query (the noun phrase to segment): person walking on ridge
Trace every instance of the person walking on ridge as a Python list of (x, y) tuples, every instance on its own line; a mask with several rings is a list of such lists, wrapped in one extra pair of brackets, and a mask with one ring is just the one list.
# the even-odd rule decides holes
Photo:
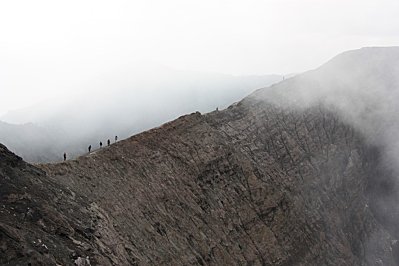
[(102, 142), (100, 140), (100, 148), (102, 148)]
[(89, 154), (91, 151), (91, 145), (89, 145), (88, 150)]
[(118, 138), (118, 136), (115, 136), (115, 144), (117, 142)]
[(66, 156), (67, 158), (66, 152), (64, 152), (63, 157), (64, 157), (64, 161), (66, 161)]
[(110, 139), (108, 139), (107, 142), (108, 146), (110, 146)]

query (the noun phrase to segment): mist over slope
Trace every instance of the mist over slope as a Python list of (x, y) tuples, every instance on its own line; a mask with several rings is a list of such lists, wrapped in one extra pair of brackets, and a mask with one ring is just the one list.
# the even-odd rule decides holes
[(398, 137), (399, 127), (399, 47), (371, 47), (346, 52), (337, 56), (316, 70), (310, 71), (275, 85), (265, 90), (259, 90), (249, 97), (256, 98), (275, 104), (298, 110), (316, 105), (321, 105), (326, 108), (330, 108), (339, 114), (340, 118), (361, 132), (370, 144), (378, 145), (384, 149), (385, 161), (395, 169), (399, 164), (399, 141)]
[[(34, 158), (38, 161), (45, 161), (52, 156), (59, 156), (59, 154), (56, 154), (54, 149), (51, 143), (55, 143), (57, 141), (57, 137), (60, 133), (56, 131), (50, 131), (43, 127), (38, 126), (32, 123), (17, 125), (6, 123), (0, 121), (0, 143), (6, 143), (8, 147), (12, 147), (13, 151), (24, 155), (26, 160)], [(29, 156), (34, 154), (34, 157)]]
[(132, 76), (128, 69), (120, 69), (115, 73), (106, 73), (87, 87), (86, 91), (67, 99), (60, 98), (45, 102), (37, 106), (8, 113), (0, 119), (12, 123), (33, 123), (42, 129), (42, 139), (36, 139), (26, 126), (15, 127), (16, 130), (21, 129), (19, 133), (6, 129), (2, 130), (0, 125), (0, 142), (5, 144), (12, 150), (29, 162), (61, 161), (63, 152), (67, 152), (69, 159), (85, 153), (88, 146), (98, 147), (100, 140), (105, 143), (108, 138), (113, 139), (115, 135), (124, 138), (173, 119), (183, 114), (195, 111), (208, 112), (217, 108), (223, 108), (232, 103), (241, 99), (257, 88), (263, 87), (282, 80), (282, 76), (275, 75), (257, 76), (233, 76), (218, 74), (178, 71), (167, 69), (150, 71)]
[[(396, 114), (388, 112), (394, 108), (398, 71), (396, 58), (399, 53), (398, 48), (369, 48), (349, 52), (338, 56), (318, 69), (258, 91), (226, 109), (205, 114), (193, 113), (74, 160), (56, 164), (43, 164), (37, 178), (47, 180), (61, 189), (66, 188), (65, 201), (58, 206), (74, 206), (77, 200), (84, 199), (81, 219), (76, 221), (67, 213), (69, 230), (55, 233), (54, 239), (46, 239), (46, 252), (34, 246), (17, 245), (25, 240), (14, 236), (0, 239), (3, 255), (8, 250), (6, 262), (31, 262), (34, 255), (36, 260), (73, 263), (79, 258), (90, 261), (91, 265), (341, 265), (399, 265), (399, 193), (396, 166), (392, 156), (396, 146), (389, 146), (390, 136), (395, 136)], [(35, 236), (32, 232), (46, 231), (48, 220), (29, 222), (30, 230), (16, 226), (27, 214), (26, 208), (14, 208), (12, 199), (34, 198), (36, 191), (26, 191), (14, 178), (14, 171), (20, 171), (21, 164), (11, 162), (0, 165), (2, 181), (14, 187), (1, 193), (0, 205), (7, 206), (7, 216), (1, 216), (1, 234), (8, 236), (23, 235)], [(33, 213), (43, 213), (51, 217), (53, 212), (63, 212), (58, 209), (46, 208), (40, 205), (30, 207)], [(3, 148), (0, 152), (0, 161), (10, 161), (11, 154)], [(56, 250), (63, 237), (61, 244), (68, 246), (69, 256)], [(51, 194), (54, 186), (41, 184)], [(95, 216), (88, 215), (91, 206), (95, 206)]]

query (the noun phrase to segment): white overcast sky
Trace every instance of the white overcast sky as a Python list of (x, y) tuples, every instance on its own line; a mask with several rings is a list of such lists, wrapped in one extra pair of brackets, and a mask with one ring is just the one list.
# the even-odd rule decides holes
[(35, 1), (5, 0), (0, 2), (0, 114), (12, 109), (24, 107), (48, 97), (60, 96), (95, 86), (95, 81), (102, 74), (126, 68), (132, 69), (132, 76), (139, 65), (161, 65), (183, 70), (195, 70), (239, 75), (246, 74), (262, 74), (299, 72), (314, 68), (342, 51), (368, 46), (390, 46), (399, 45), (399, 0), (196, 0), (182, 0), (78, 1)]

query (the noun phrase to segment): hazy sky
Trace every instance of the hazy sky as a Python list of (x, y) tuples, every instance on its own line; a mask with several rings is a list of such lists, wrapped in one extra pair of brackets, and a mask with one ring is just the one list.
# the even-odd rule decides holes
[(204, 0), (192, 1), (188, 0), (98, 1), (0, 1), (0, 115), (8, 110), (24, 107), (43, 99), (96, 88), (105, 74), (110, 77), (121, 69), (130, 69), (131, 76), (138, 75), (138, 67), (161, 65), (183, 70), (195, 70), (239, 75), (301, 72), (316, 67), (341, 51), (367, 46), (388, 46), (399, 45), (399, 0), (251, 0)]

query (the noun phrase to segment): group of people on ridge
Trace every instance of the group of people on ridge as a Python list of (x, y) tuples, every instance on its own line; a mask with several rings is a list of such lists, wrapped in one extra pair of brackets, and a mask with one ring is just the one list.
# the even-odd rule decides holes
[[(88, 147), (88, 151), (90, 154), (92, 147), (90, 144)], [(63, 157), (64, 157), (64, 161), (66, 161), (67, 157), (67, 155), (65, 151)], [(107, 145), (110, 146), (111, 142), (109, 138), (107, 141)], [(101, 149), (103, 145), (102, 141), (101, 140), (99, 144), (100, 146)], [(115, 142), (117, 142), (118, 138), (118, 136), (115, 136)]]

